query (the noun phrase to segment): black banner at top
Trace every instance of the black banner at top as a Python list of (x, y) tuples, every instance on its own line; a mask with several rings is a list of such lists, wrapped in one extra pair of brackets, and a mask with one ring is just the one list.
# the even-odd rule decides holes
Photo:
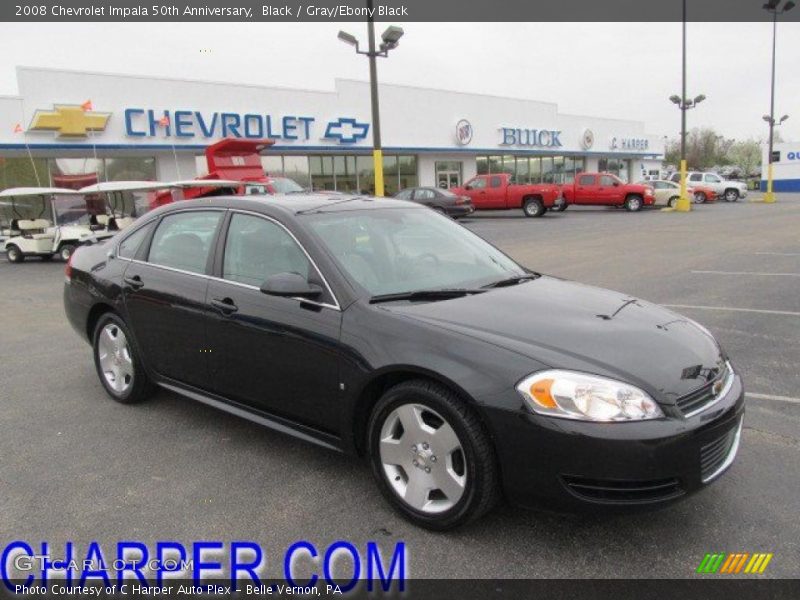
[[(367, 0), (73, 0), (5, 0), (0, 3), (0, 20), (8, 22), (84, 22), (105, 21), (128, 22), (180, 21), (213, 22), (326, 22), (365, 21), (369, 15), (376, 21), (415, 22), (474, 22), (478, 35), (481, 22), (639, 22), (682, 21), (684, 0), (571, 0), (565, 3), (554, 0), (373, 0), (369, 9)], [(771, 0), (686, 0), (686, 20), (700, 22), (750, 22), (770, 20), (774, 17), (763, 5)], [(800, 21), (800, 7), (781, 14), (781, 20)], [(779, 11), (788, 0), (776, 3)], [(645, 31), (641, 43), (646, 44)]]

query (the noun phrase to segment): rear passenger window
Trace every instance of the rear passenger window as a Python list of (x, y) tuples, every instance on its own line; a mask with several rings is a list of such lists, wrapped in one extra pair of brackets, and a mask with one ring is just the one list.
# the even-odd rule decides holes
[(129, 235), (119, 244), (117, 254), (120, 258), (133, 259), (142, 243), (154, 226), (154, 222), (151, 222), (138, 229)]
[(223, 273), (224, 279), (260, 287), (268, 277), (281, 273), (298, 273), (307, 279), (310, 275), (310, 262), (303, 251), (289, 234), (279, 225), (266, 219), (250, 215), (234, 214), (231, 219), (225, 246)]
[(194, 273), (204, 273), (216, 229), (223, 214), (221, 211), (192, 211), (165, 216), (162, 220), (155, 232), (149, 253), (148, 262)]
[(702, 174), (691, 174), (689, 178), (690, 181), (697, 182), (702, 181)]

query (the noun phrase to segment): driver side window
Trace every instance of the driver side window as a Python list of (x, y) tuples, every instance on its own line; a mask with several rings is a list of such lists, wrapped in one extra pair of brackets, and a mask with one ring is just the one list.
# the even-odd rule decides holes
[(470, 181), (467, 185), (472, 189), (484, 189), (486, 186), (486, 180), (482, 178), (477, 178)]
[(228, 280), (259, 287), (271, 276), (281, 273), (297, 273), (305, 278), (309, 277), (311, 266), (307, 256), (286, 230), (272, 221), (256, 216), (236, 213), (232, 215), (225, 244), (222, 278)]

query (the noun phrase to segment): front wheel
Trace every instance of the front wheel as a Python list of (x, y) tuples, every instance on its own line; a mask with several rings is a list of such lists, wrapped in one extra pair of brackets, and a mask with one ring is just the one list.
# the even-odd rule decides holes
[(630, 212), (635, 212), (641, 210), (643, 204), (641, 196), (632, 195), (625, 199), (624, 208)]
[(68, 261), (75, 250), (76, 246), (71, 244), (63, 244), (59, 250), (60, 257), (64, 262)]
[(739, 191), (735, 189), (729, 189), (725, 191), (724, 197), (727, 202), (737, 202), (740, 196)]
[(545, 215), (546, 209), (542, 201), (538, 198), (529, 198), (523, 201), (523, 210), (526, 217), (535, 218)]
[(372, 414), (368, 428), (371, 467), (381, 492), (398, 511), (415, 524), (434, 530), (448, 530), (482, 516), (493, 507), (499, 496), (499, 485), (495, 454), (488, 435), (477, 417), (465, 403), (448, 389), (435, 383), (422, 380), (413, 380), (391, 387), (379, 401)]
[(21, 251), (17, 246), (12, 244), (12, 245), (7, 246), (6, 250), (7, 260), (12, 263), (19, 263), (23, 262), (25, 258), (23, 253)]
[(152, 392), (152, 385), (143, 368), (142, 363), (135, 348), (129, 331), (123, 320), (113, 313), (107, 313), (100, 318), (95, 329), (93, 339), (93, 350), (96, 369), (101, 382), (106, 391), (115, 401), (126, 404), (136, 403), (145, 400)]

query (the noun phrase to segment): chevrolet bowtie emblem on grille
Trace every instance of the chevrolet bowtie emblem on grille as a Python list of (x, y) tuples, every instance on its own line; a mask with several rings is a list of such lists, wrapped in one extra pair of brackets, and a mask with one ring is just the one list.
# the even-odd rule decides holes
[(36, 131), (56, 131), (59, 137), (86, 137), (89, 131), (101, 131), (105, 129), (111, 113), (96, 112), (84, 109), (81, 105), (54, 105), (53, 110), (37, 110), (33, 117), (29, 130)]
[(366, 138), (369, 128), (369, 123), (359, 123), (353, 118), (339, 118), (338, 120), (329, 122), (327, 125), (324, 138), (337, 140), (341, 143), (353, 143)]

